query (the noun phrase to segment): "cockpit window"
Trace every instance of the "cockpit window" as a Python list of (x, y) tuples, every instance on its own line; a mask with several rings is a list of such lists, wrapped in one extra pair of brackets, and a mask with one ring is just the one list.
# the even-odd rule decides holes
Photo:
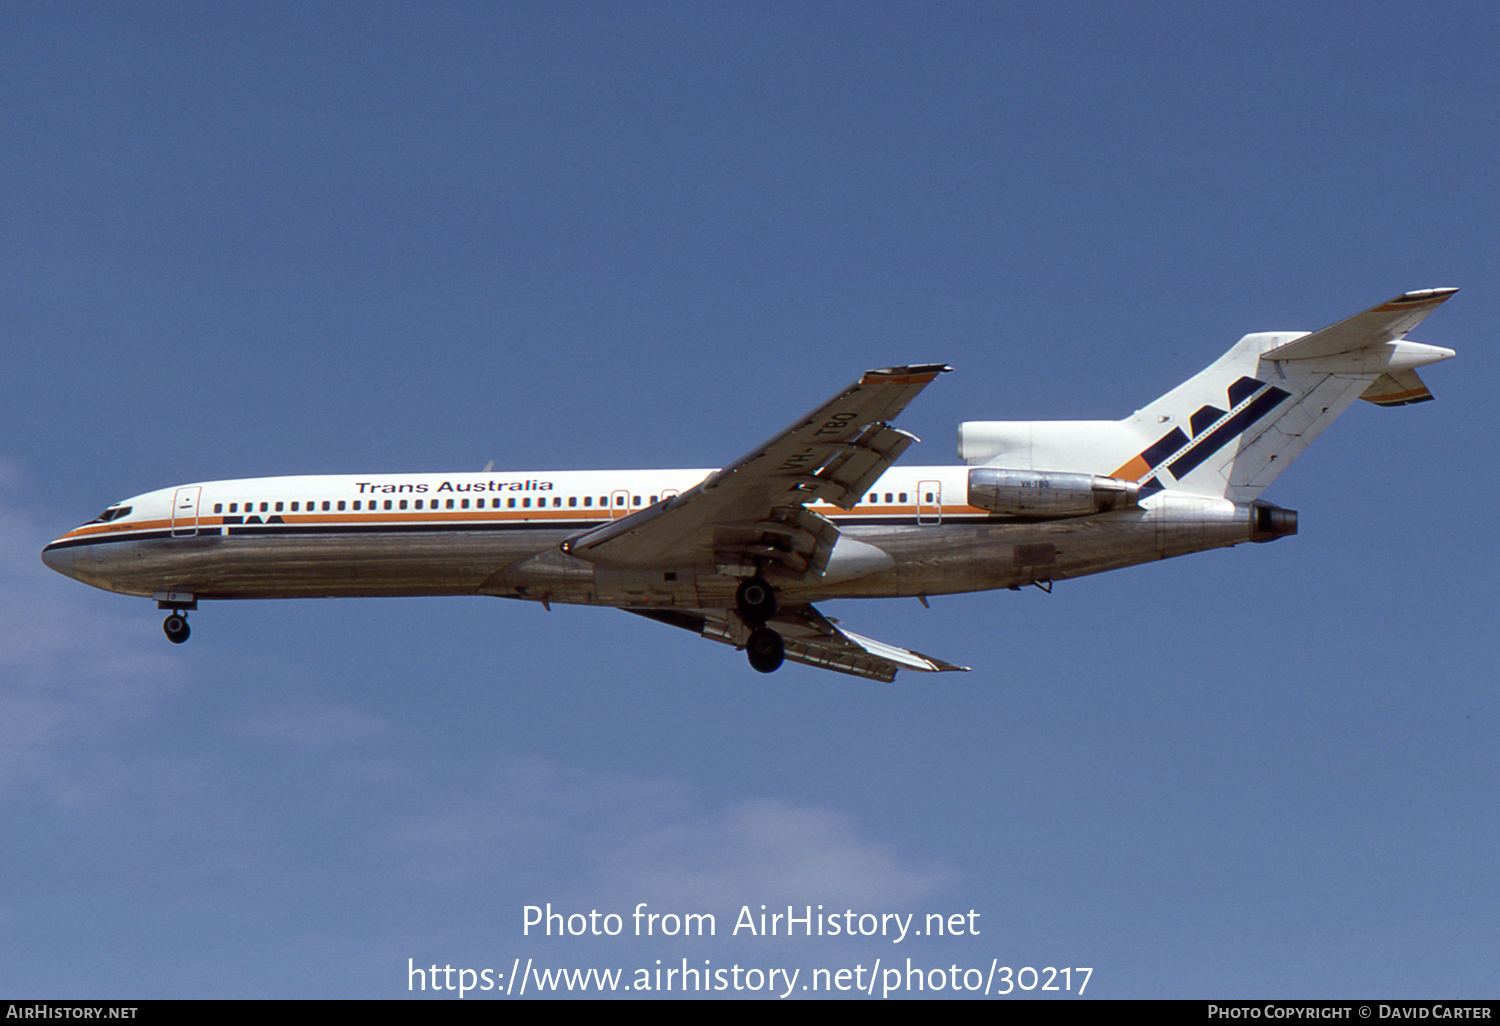
[(108, 508), (90, 523), (102, 523), (109, 522), (128, 515), (133, 508), (129, 506), (117, 506)]

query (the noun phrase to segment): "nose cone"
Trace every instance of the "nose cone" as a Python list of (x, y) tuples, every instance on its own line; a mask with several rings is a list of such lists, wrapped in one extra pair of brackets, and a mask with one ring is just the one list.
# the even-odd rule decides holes
[(50, 568), (68, 577), (77, 579), (75, 568), (76, 550), (71, 547), (62, 547), (59, 542), (55, 542), (45, 547), (41, 555), (42, 561)]

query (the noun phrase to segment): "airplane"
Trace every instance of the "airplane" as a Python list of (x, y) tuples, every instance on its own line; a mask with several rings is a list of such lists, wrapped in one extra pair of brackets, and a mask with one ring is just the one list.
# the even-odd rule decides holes
[(187, 613), (209, 599), (380, 596), (489, 595), (529, 601), (616, 607), (745, 650), (752, 668), (769, 674), (788, 660), (889, 683), (899, 670), (954, 671), (968, 668), (856, 634), (819, 611), (813, 603), (843, 598), (912, 597), (1035, 586), (1218, 547), (1273, 541), (1297, 533), (1297, 513), (1260, 499), (1267, 486), (1356, 398), (1386, 407), (1432, 399), (1416, 368), (1455, 356), (1452, 350), (1405, 340), (1408, 333), (1457, 289), (1411, 291), (1319, 331), (1247, 334), (1208, 368), (1121, 421), (962, 422), (958, 430), (959, 466), (893, 467), (915, 437), (889, 423), (948, 366), (927, 364), (875, 369), (785, 430), (722, 469), (298, 476), (203, 482), (166, 488), (125, 499), (45, 547), (41, 559), (63, 575), (112, 592), (155, 598), (171, 642), (188, 640)]

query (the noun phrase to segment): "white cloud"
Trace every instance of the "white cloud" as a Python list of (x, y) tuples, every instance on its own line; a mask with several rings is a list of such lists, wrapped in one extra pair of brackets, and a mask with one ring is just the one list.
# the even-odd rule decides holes
[(459, 889), (540, 866), (554, 888), (620, 902), (650, 901), (713, 909), (753, 902), (823, 902), (858, 907), (903, 905), (953, 884), (956, 875), (946, 866), (909, 866), (887, 845), (864, 836), (854, 818), (830, 809), (762, 797), (722, 804), (700, 800), (687, 784), (567, 770), (534, 760), (504, 760), (479, 788), (468, 789), (466, 797), (428, 790), (422, 804), (443, 811), (406, 820), (392, 841), (420, 859), (428, 878)]
[(763, 798), (741, 802), (721, 810), (703, 810), (622, 840), (616, 852), (604, 859), (600, 871), (609, 888), (618, 892), (668, 896), (674, 901), (713, 907), (752, 903), (821, 902), (858, 908), (903, 906), (954, 882), (954, 873), (943, 867), (917, 868), (903, 864), (887, 845), (863, 837), (852, 817), (828, 809)]

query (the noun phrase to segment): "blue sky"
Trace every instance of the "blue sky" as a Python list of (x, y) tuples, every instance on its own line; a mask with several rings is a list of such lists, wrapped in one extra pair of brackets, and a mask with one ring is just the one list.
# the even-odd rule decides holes
[[(1500, 829), (1492, 604), (1493, 409), (1500, 16), (1487, 4), (610, 4), (153, 4), (8, 4), (0, 13), (0, 317), (10, 341), (0, 352), (0, 845), (0, 991), (54, 997), (405, 997), (408, 965), (640, 968), (682, 959), (768, 968), (1089, 966), (1097, 997), (1495, 997)], [(976, 668), (967, 676), (902, 674), (890, 688), (792, 665), (764, 678), (728, 649), (612, 611), (465, 599), (205, 604), (184, 647), (165, 642), (152, 603), (92, 591), (43, 568), (39, 548), (116, 499), (180, 482), (280, 474), (719, 465), (776, 431), (872, 366), (935, 360), (955, 365), (900, 420), (924, 440), (903, 462), (950, 463), (960, 420), (1120, 418), (1198, 370), (1247, 331), (1316, 329), (1411, 288), (1464, 287), (1413, 336), (1460, 354), (1424, 375), (1440, 401), (1397, 411), (1357, 405), (1266, 496), (1301, 513), (1300, 536), (1014, 593), (830, 605), (854, 630)], [(728, 935), (739, 908), (811, 904), (863, 913), (979, 913), (979, 936), (791, 940)], [(522, 908), (547, 902), (562, 910), (712, 912), (714, 939), (523, 937)]]

